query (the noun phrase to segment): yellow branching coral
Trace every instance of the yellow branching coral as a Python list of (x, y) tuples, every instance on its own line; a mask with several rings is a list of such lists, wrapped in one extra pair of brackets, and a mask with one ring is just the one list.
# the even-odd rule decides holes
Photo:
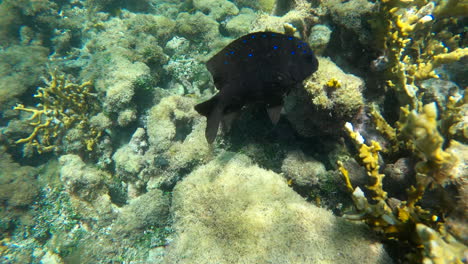
[(389, 139), (391, 143), (390, 150), (393, 153), (398, 151), (399, 147), (396, 131), (396, 129), (394, 128), (389, 124), (387, 122), (381, 114), (378, 108), (375, 104), (372, 104), (370, 108), (370, 112), (369, 113), (372, 117), (376, 129), (388, 139)]
[[(451, 25), (458, 27), (457, 14), (465, 16), (468, 5), (463, 1), (395, 0), (384, 0), (379, 2), (380, 6), (379, 18), (372, 22), (377, 38), (381, 37), (380, 42), (387, 64), (382, 68), (387, 86), (394, 90), (401, 104), (406, 106), (400, 108), (400, 119), (394, 127), (388, 124), (376, 106), (372, 106), (370, 113), (377, 129), (388, 141), (383, 156), (391, 160), (408, 159), (417, 161), (413, 172), (404, 175), (413, 179), (413, 185), (408, 188), (406, 197), (401, 201), (386, 193), (381, 180), (386, 176), (379, 171), (379, 164), (383, 164), (380, 153), (381, 147), (378, 142), (368, 142), (348, 123), (345, 130), (356, 144), (361, 164), (365, 167), (371, 183), (366, 187), (370, 192), (364, 193), (359, 186), (353, 187), (348, 170), (342, 164), (338, 164), (339, 170), (344, 178), (347, 189), (351, 191), (356, 213), (344, 215), (349, 219), (364, 221), (375, 230), (382, 233), (386, 239), (396, 240), (411, 249), (409, 260), (416, 263), (461, 263), (466, 256), (467, 247), (456, 238), (446, 231), (446, 221), (451, 217), (456, 218), (451, 209), (444, 208), (443, 201), (440, 207), (430, 206), (426, 209), (421, 206), (427, 197), (426, 192), (438, 192), (448, 195), (448, 182), (452, 187), (466, 178), (467, 172), (465, 157), (467, 146), (453, 139), (460, 139), (463, 143), (466, 138), (468, 105), (464, 95), (453, 94), (447, 98), (446, 104), (438, 106), (434, 103), (422, 104), (420, 86), (422, 81), (429, 78), (437, 78), (436, 69), (443, 65), (457, 61), (468, 55), (468, 48), (464, 47), (459, 31), (450, 31)], [(467, 201), (460, 201), (461, 205)]]
[(444, 64), (453, 62), (458, 61), (463, 57), (468, 56), (468, 48), (459, 48), (452, 52), (435, 55), (432, 59), (425, 62), (421, 62), (417, 67), (417, 69), (415, 72), (415, 78), (421, 80), (431, 78), (435, 78), (439, 77), (435, 74), (434, 69)]
[(410, 112), (405, 108), (402, 109), (402, 116), (399, 122), (400, 130), (403, 136), (410, 139), (410, 141), (420, 155), (422, 161), (417, 164), (416, 168), (418, 172), (432, 177), (437, 183), (442, 184), (456, 176), (451, 173), (451, 169), (454, 167), (458, 160), (453, 154), (444, 150), (443, 147), (444, 140), (438, 130), (437, 115), (437, 109), (435, 103), (431, 103), (423, 106), (421, 113), (414, 110)]
[(434, 14), (444, 17), (445, 16), (466, 16), (468, 13), (468, 2), (465, 0), (448, 0), (444, 1), (441, 1), (434, 11)]
[[(388, 239), (394, 239), (413, 246), (416, 251), (412, 256), (414, 262), (426, 261), (428, 263), (461, 263), (466, 247), (445, 231), (445, 227), (441, 221), (441, 217), (428, 210), (423, 209), (418, 203), (422, 198), (432, 179), (427, 173), (433, 171), (422, 170), (416, 173), (416, 184), (407, 190), (407, 201), (401, 201), (391, 198), (387, 198), (387, 194), (384, 190), (382, 180), (386, 175), (379, 173), (379, 152), (381, 148), (378, 142), (371, 141), (370, 145), (365, 144), (365, 140), (358, 131), (354, 130), (351, 124), (347, 122), (345, 129), (356, 144), (359, 151), (359, 157), (372, 181), (367, 189), (372, 191), (372, 198), (375, 202), (371, 203), (359, 187), (353, 188), (348, 171), (342, 163), (338, 163), (339, 170), (343, 175), (347, 189), (352, 193), (352, 197), (357, 213), (343, 215), (349, 220), (363, 220), (375, 230), (382, 233)], [(441, 149), (441, 144), (435, 137), (440, 136), (436, 130), (433, 123), (436, 118), (436, 112), (430, 104), (424, 108), (424, 118), (416, 116), (408, 125), (421, 122), (420, 128), (424, 130), (418, 133), (418, 129), (411, 129), (414, 133), (419, 135), (423, 141), (431, 141), (423, 143), (431, 146), (427, 150), (432, 153), (432, 158), (437, 159), (441, 156), (452, 157), (450, 153)], [(423, 164), (428, 162), (426, 158)], [(412, 113), (405, 111), (408, 115)]]
[[(460, 6), (466, 9), (466, 4), (457, 4), (458, 1), (431, 1), (424, 0), (415, 1), (390, 0), (381, 2), (380, 22), (373, 22), (377, 35), (383, 36), (381, 43), (389, 62), (389, 66), (386, 72), (387, 79), (387, 85), (397, 91), (400, 101), (405, 104), (411, 103), (414, 108), (414, 99), (418, 89), (419, 81), (431, 78), (439, 78), (434, 71), (439, 66), (459, 60), (468, 55), (468, 48), (460, 46), (460, 34), (455, 35), (448, 31), (449, 25), (456, 23), (457, 19), (445, 16), (449, 12), (456, 13), (460, 11), (452, 7)], [(437, 32), (433, 31), (437, 22)]]
[(354, 141), (359, 149), (359, 156), (365, 167), (368, 175), (373, 179), (373, 184), (366, 187), (374, 193), (372, 199), (378, 203), (370, 204), (362, 191), (358, 186), (353, 190), (349, 177), (348, 171), (339, 163), (339, 169), (345, 179), (346, 185), (353, 195), (352, 195), (354, 203), (358, 211), (358, 215), (346, 215), (347, 218), (357, 220), (366, 220), (371, 226), (378, 227), (380, 231), (388, 231), (387, 227), (393, 227), (399, 220), (393, 215), (392, 211), (385, 201), (387, 198), (387, 194), (382, 187), (382, 182), (384, 174), (379, 173), (379, 152), (381, 148), (378, 142), (372, 141), (370, 146), (366, 145), (363, 138), (360, 133), (354, 130), (351, 123), (346, 123), (345, 128), (350, 136)]
[(445, 106), (446, 110), (441, 113), (441, 132), (446, 135), (450, 138), (459, 138), (462, 140), (468, 140), (468, 96), (466, 96), (468, 93), (468, 86), (465, 90), (463, 95), (451, 96), (448, 97), (447, 102)]
[(384, 175), (379, 172), (379, 153), (382, 149), (379, 143), (375, 141), (371, 141), (371, 145), (369, 146), (365, 144), (362, 136), (356, 131), (354, 131), (351, 123), (346, 123), (345, 127), (351, 137), (355, 142), (358, 146), (359, 150), (359, 155), (365, 167), (369, 177), (373, 178), (373, 184), (366, 187), (375, 193), (374, 200), (384, 200), (387, 198), (387, 194), (382, 188), (382, 182)]
[(465, 256), (466, 246), (459, 242), (454, 239), (451, 235), (446, 233), (443, 235), (435, 230), (423, 224), (416, 224), (416, 231), (418, 235), (421, 239), (423, 247), (423, 259), (422, 263), (445, 264), (463, 264), (461, 256)]
[(68, 129), (72, 127), (77, 127), (82, 129), (85, 136), (86, 149), (90, 151), (101, 133), (89, 126), (89, 118), (90, 114), (94, 113), (98, 107), (95, 101), (95, 94), (91, 93), (92, 87), (91, 82), (86, 82), (80, 85), (68, 82), (64, 76), (57, 76), (56, 73), (51, 73), (51, 79), (47, 87), (39, 87), (34, 97), (39, 98), (40, 102), (36, 108), (28, 108), (21, 104), (19, 104), (13, 109), (32, 113), (28, 120), (30, 125), (34, 127), (33, 131), (28, 137), (17, 140), (17, 144), (24, 143), (27, 147), (31, 147), (36, 149), (38, 153), (53, 151), (59, 149), (58, 141), (61, 135)]

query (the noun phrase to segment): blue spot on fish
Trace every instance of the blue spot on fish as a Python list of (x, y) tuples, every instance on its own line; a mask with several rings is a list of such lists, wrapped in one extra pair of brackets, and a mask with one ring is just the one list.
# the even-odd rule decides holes
[(278, 46), (274, 45), (276, 46), (273, 46), (273, 49), (276, 50), (278, 49)]
[(293, 55), (297, 52), (294, 51), (292, 51), (291, 54)]
[(248, 56), (251, 57), (254, 55), (251, 53), (249, 53)]

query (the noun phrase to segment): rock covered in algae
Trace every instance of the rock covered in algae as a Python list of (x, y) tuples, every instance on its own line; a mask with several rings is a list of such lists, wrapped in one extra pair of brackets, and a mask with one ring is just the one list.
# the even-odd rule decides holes
[(204, 13), (208, 13), (210, 17), (218, 21), (222, 21), (226, 16), (232, 15), (236, 15), (240, 12), (236, 5), (231, 2), (227, 0), (193, 0), (193, 4), (196, 9)]
[(160, 190), (154, 189), (129, 201), (129, 204), (123, 207), (116, 221), (116, 230), (114, 230), (117, 234), (121, 232), (125, 234), (132, 234), (137, 237), (141, 231), (152, 227), (160, 227), (165, 225), (169, 214), (169, 197)]
[(327, 46), (330, 40), (332, 31), (329, 26), (325, 25), (319, 25), (321, 24), (317, 25), (316, 25), (311, 28), (311, 33), (308, 38), (308, 42), (316, 55), (320, 55), (323, 53)]
[(198, 42), (205, 42), (209, 45), (217, 40), (220, 35), (219, 30), (219, 24), (215, 20), (201, 12), (197, 12), (193, 14), (182, 12), (177, 16), (176, 23), (176, 29), (178, 34), (190, 40)]
[(311, 157), (305, 155), (301, 150), (289, 152), (283, 162), (281, 169), (284, 173), (287, 178), (293, 180), (293, 182), (299, 186), (310, 187), (319, 183), (320, 178), (325, 176), (326, 170), (324, 164), (318, 161)]
[(2, 88), (0, 90), (0, 108), (2, 111), (8, 107), (11, 107), (15, 97), (19, 96), (23, 93), (27, 91), (28, 87), (35, 86), (40, 84), (40, 77), (45, 67), (41, 65), (46, 64), (48, 51), (46, 48), (39, 46), (27, 46), (16, 45), (0, 49), (0, 80), (2, 84)]
[(225, 28), (231, 36), (239, 37), (242, 35), (248, 34), (252, 25), (257, 18), (257, 14), (251, 9), (247, 8), (243, 8), (238, 15), (232, 18), (226, 23)]
[(107, 188), (104, 184), (105, 179), (111, 177), (108, 174), (95, 168), (86, 165), (78, 155), (68, 154), (60, 157), (59, 161), (61, 165), (60, 178), (67, 191), (73, 196), (85, 201), (93, 201), (97, 199), (97, 197), (107, 192)]
[(354, 33), (358, 35), (360, 42), (367, 43), (372, 40), (372, 35), (370, 31), (369, 33), (367, 22), (371, 15), (374, 11), (375, 3), (372, 3), (372, 1), (362, 0), (353, 0), (344, 2), (340, 0), (332, 0), (328, 1), (323, 1), (323, 5), (328, 9), (332, 19), (335, 23), (347, 30), (353, 31)]
[(8, 215), (14, 215), (16, 214), (12, 208), (26, 208), (32, 205), (40, 193), (40, 189), (38, 180), (36, 176), (37, 171), (34, 167), (26, 166), (22, 166), (19, 164), (14, 162), (11, 156), (6, 152), (6, 148), (2, 146), (0, 149), (0, 201), (2, 205), (0, 211), (1, 211), (0, 215), (2, 219), (0, 222), (0, 231), (4, 231), (3, 229), (6, 225)]
[(150, 174), (150, 178), (148, 184), (149, 189), (159, 186), (163, 183), (173, 185), (181, 177), (189, 172), (197, 165), (210, 159), (212, 150), (204, 138), (205, 123), (202, 117), (194, 110), (195, 100), (191, 98), (179, 96), (169, 96), (162, 99), (159, 104), (150, 109), (147, 118), (147, 129), (149, 149), (145, 154), (147, 161), (151, 161), (148, 168), (149, 171), (155, 170), (161, 172), (157, 176)]
[(271, 13), (275, 7), (276, 5), (276, 0), (260, 0), (256, 1), (244, 0), (234, 0), (233, 2), (239, 7), (247, 7), (251, 8), (255, 10), (260, 10), (266, 13)]
[(264, 31), (283, 32), (285, 29), (285, 24), (290, 27), (294, 28), (293, 32), (286, 32), (287, 34), (297, 32), (296, 36), (299, 37), (299, 33), (295, 29), (304, 27), (306, 23), (305, 21), (309, 22), (318, 23), (318, 18), (316, 15), (316, 10), (312, 9), (312, 5), (305, 1), (297, 1), (293, 8), (286, 10), (277, 10), (279, 9), (284, 9), (276, 7), (274, 13), (281, 12), (285, 12), (285, 14), (281, 16), (262, 14), (259, 15), (258, 18), (252, 26), (251, 31)]
[(206, 263), (207, 258), (212, 263), (381, 263), (392, 263), (381, 245), (370, 237), (369, 231), (364, 225), (352, 223), (332, 215), (330, 211), (316, 207), (308, 203), (291, 189), (280, 175), (260, 168), (252, 163), (246, 156), (223, 152), (218, 158), (196, 170), (175, 187), (173, 199), (174, 226), (176, 231), (175, 239), (170, 245), (165, 259), (166, 263)]
[(362, 92), (364, 88), (364, 81), (360, 78), (354, 75), (345, 73), (333, 62), (329, 58), (317, 57), (319, 62), (319, 68), (310, 78), (305, 81), (304, 89), (297, 89), (285, 100), (285, 109), (287, 113), (287, 117), (299, 134), (303, 136), (312, 136), (322, 134), (333, 134), (340, 131), (345, 121), (353, 118), (364, 105), (364, 100)]
[(82, 51), (92, 57), (92, 63), (88, 63), (82, 70), (80, 74), (81, 78), (88, 80), (93, 80), (94, 86), (97, 91), (105, 94), (103, 101), (106, 112), (119, 114), (117, 125), (126, 126), (136, 119), (135, 101), (138, 90), (159, 82), (163, 70), (162, 66), (167, 63), (169, 58), (164, 52), (162, 48), (174, 33), (175, 29), (175, 21), (163, 16), (154, 16), (142, 14), (134, 14), (123, 10), (119, 18), (104, 19), (96, 24), (94, 29), (89, 32), (90, 37)]

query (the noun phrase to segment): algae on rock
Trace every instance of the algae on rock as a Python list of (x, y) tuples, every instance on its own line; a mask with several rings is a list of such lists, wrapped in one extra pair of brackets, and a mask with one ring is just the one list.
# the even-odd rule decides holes
[(222, 153), (216, 159), (194, 171), (175, 187), (172, 210), (174, 215), (175, 239), (169, 246), (165, 263), (204, 263), (208, 259), (213, 263), (359, 263), (392, 263), (382, 246), (372, 238), (366, 227), (361, 224), (351, 223), (343, 219), (333, 216), (331, 212), (310, 204), (288, 187), (286, 182), (279, 174), (259, 168), (245, 156), (232, 153)]
[(333, 134), (340, 130), (346, 121), (354, 117), (364, 105), (364, 98), (362, 93), (365, 85), (362, 79), (354, 75), (343, 72), (339, 67), (328, 58), (318, 57), (319, 63), (319, 69), (305, 81), (305, 89), (297, 89), (292, 91), (285, 101), (285, 109), (287, 113), (287, 117), (299, 134), (306, 137), (323, 134)]

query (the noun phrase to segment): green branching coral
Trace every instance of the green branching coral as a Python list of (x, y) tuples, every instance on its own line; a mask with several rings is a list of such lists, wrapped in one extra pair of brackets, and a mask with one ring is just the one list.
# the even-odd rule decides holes
[(88, 81), (80, 85), (69, 82), (64, 75), (58, 76), (55, 72), (51, 74), (51, 79), (44, 88), (38, 88), (34, 97), (38, 98), (40, 101), (36, 108), (29, 108), (19, 103), (14, 109), (31, 113), (31, 116), (27, 119), (31, 122), (28, 124), (34, 127), (33, 131), (28, 137), (17, 140), (16, 144), (25, 143), (27, 148), (34, 148), (40, 153), (60, 150), (60, 142), (61, 138), (68, 128), (79, 128), (84, 134), (84, 139), (82, 143), (86, 146), (86, 150), (91, 151), (96, 143), (102, 132), (92, 127), (89, 122), (89, 117), (97, 112), (99, 107), (96, 101), (96, 95), (92, 93), (92, 83)]

